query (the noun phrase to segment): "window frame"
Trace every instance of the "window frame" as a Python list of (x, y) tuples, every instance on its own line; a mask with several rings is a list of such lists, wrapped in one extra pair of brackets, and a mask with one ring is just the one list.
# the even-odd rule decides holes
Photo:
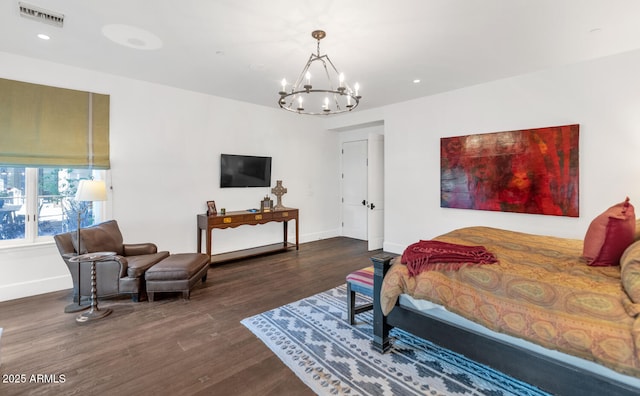
[[(24, 167), (25, 171), (25, 189), (24, 193), (25, 217), (25, 229), (24, 238), (10, 239), (0, 240), (0, 250), (15, 247), (35, 246), (37, 245), (53, 243), (53, 235), (39, 235), (38, 231), (39, 225), (39, 197), (38, 184), (39, 170), (44, 167), (33, 167), (14, 165), (18, 167)], [(98, 224), (108, 218), (108, 213), (110, 210), (109, 200), (105, 202), (94, 202), (93, 205), (94, 224)], [(91, 169), (92, 178), (96, 180), (103, 180), (107, 181), (110, 176), (110, 171), (102, 169)], [(88, 169), (81, 167), (76, 167), (73, 169)], [(2, 164), (8, 167), (13, 167), (9, 164)], [(108, 196), (110, 195), (108, 190)]]

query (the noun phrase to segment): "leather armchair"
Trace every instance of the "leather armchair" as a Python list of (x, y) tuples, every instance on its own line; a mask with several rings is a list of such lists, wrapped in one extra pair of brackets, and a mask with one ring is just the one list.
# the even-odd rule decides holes
[[(81, 229), (80, 242), (80, 254), (107, 251), (117, 252), (115, 257), (111, 260), (98, 263), (96, 271), (98, 297), (104, 297), (122, 294), (131, 294), (133, 301), (138, 302), (144, 294), (144, 272), (158, 262), (169, 256), (169, 252), (165, 251), (158, 252), (156, 244), (150, 243), (125, 244), (116, 220), (111, 220), (94, 226)], [(78, 293), (82, 296), (91, 296), (91, 278), (89, 265), (68, 262), (70, 258), (78, 254), (77, 231), (54, 235), (57, 247), (72, 276), (74, 292), (74, 299), (77, 299)], [(78, 279), (80, 279), (80, 288), (78, 288)]]

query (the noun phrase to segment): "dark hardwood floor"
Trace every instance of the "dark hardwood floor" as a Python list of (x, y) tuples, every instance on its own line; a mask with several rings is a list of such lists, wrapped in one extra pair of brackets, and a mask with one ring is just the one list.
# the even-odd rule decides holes
[[(100, 300), (100, 307), (111, 307), (114, 313), (98, 321), (82, 325), (75, 323), (75, 314), (64, 314), (63, 309), (71, 300), (71, 290), (63, 291), (0, 303), (0, 327), (4, 328), (0, 344), (0, 395), (258, 395), (306, 395), (312, 393), (268, 348), (239, 322), (245, 318), (323, 291), (344, 283), (346, 275), (354, 270), (370, 265), (369, 257), (381, 251), (367, 252), (367, 242), (346, 238), (333, 238), (301, 245), (299, 250), (214, 266), (209, 269), (207, 282), (196, 285), (189, 300), (183, 300), (180, 294), (158, 294), (155, 302), (134, 303), (127, 297)], [(4, 383), (12, 376), (24, 376), (25, 383)], [(46, 383), (38, 374), (46, 375), (46, 381), (57, 379), (60, 383)]]

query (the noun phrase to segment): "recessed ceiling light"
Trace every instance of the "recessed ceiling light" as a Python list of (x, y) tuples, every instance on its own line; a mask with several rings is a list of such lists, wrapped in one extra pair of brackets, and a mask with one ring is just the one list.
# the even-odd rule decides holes
[(41, 33), (36, 35), (38, 36), (37, 37), (43, 40), (49, 40), (50, 38), (51, 37), (45, 34)]
[(413, 82), (415, 84), (417, 84), (421, 82), (421, 80), (419, 79), (414, 79)]
[(103, 25), (102, 32), (104, 36), (118, 44), (128, 47), (141, 50), (155, 50), (162, 47), (163, 43), (159, 37), (152, 33), (137, 27), (133, 26), (117, 24)]

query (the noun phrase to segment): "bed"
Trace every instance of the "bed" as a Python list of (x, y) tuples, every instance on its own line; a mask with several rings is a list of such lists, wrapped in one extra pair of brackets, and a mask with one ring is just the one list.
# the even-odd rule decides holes
[[(640, 306), (640, 295), (635, 304), (628, 290), (634, 287), (640, 292), (638, 272), (625, 271), (629, 278), (635, 276), (633, 284), (623, 282), (621, 266), (588, 266), (582, 255), (583, 241), (522, 233), (487, 227), (467, 227), (439, 236), (433, 240), (462, 245), (482, 245), (499, 259), (495, 264), (469, 265), (453, 271), (426, 271), (410, 277), (406, 266), (400, 263), (400, 258), (383, 255), (373, 257), (374, 269), (374, 348), (383, 353), (390, 347), (389, 329), (397, 327), (534, 385), (552, 394), (571, 395), (640, 395), (640, 318), (636, 319)], [(632, 263), (627, 269), (640, 264), (640, 242), (628, 246), (622, 259)]]

